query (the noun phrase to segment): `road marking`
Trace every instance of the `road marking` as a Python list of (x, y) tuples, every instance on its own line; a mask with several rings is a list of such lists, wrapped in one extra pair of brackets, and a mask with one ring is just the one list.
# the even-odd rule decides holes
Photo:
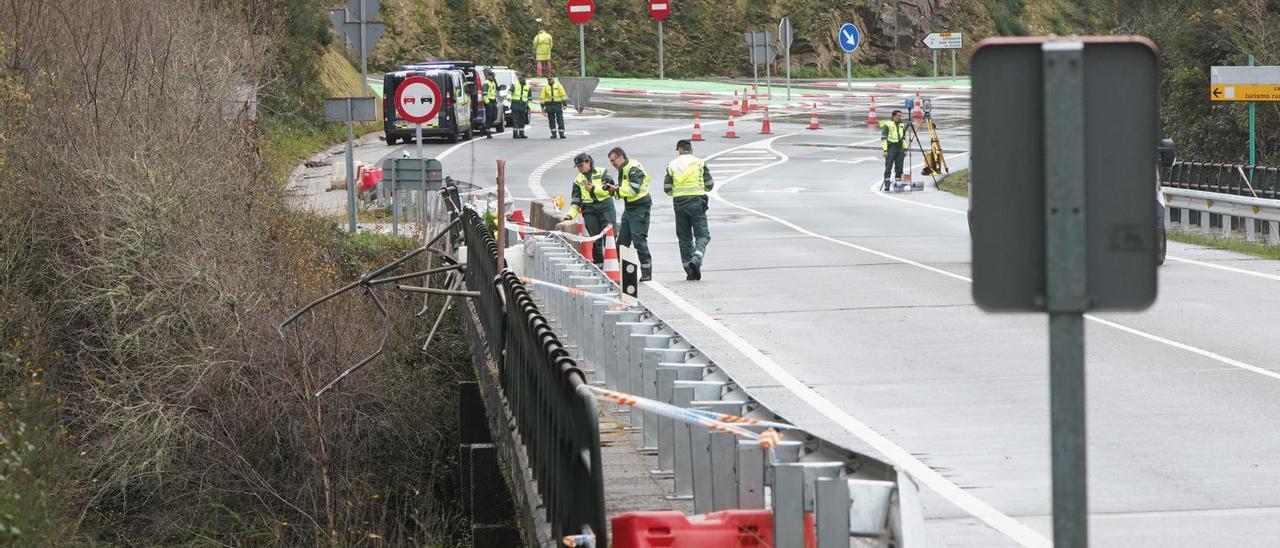
[(828, 159), (821, 160), (825, 163), (837, 163), (852, 164), (856, 164), (864, 162), (877, 160), (874, 158), (861, 158), (854, 160)]
[(1220, 270), (1235, 273), (1252, 276), (1275, 281), (1280, 281), (1280, 275), (1276, 275), (1232, 267), (1196, 260), (1172, 256), (1166, 256), (1168, 260), (1186, 263), (1202, 267)]
[(762, 370), (789, 390), (801, 401), (806, 403), (839, 426), (865, 442), (940, 496), (1023, 546), (1032, 547), (1050, 547), (1052, 543), (1038, 532), (1003, 513), (948, 480), (919, 460), (908, 451), (849, 414), (792, 375), (781, 366), (734, 332), (658, 282), (650, 280), (647, 285), (694, 319), (714, 332), (753, 362)]

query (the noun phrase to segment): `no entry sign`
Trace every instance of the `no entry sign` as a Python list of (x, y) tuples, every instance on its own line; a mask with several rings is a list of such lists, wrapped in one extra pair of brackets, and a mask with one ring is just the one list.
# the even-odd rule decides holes
[(576, 24), (585, 24), (592, 18), (595, 12), (594, 2), (591, 0), (568, 0), (566, 7), (566, 12), (570, 20)]
[(411, 123), (420, 124), (425, 124), (435, 117), (440, 110), (442, 99), (442, 92), (436, 83), (430, 79), (422, 76), (409, 76), (395, 90), (394, 98), (396, 110), (400, 117)]
[(670, 13), (670, 0), (650, 0), (649, 5), (649, 10), (651, 18), (656, 21), (663, 21), (667, 19)]

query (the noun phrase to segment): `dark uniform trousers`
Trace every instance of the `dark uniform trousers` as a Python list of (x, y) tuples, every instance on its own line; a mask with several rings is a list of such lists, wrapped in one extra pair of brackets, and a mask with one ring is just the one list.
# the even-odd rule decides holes
[(617, 240), (618, 246), (631, 246), (635, 247), (641, 265), (647, 267), (651, 264), (651, 256), (647, 240), (650, 223), (651, 197), (647, 196), (634, 202), (627, 202), (622, 217)]
[(891, 171), (893, 171), (896, 179), (901, 179), (903, 172), (904, 157), (905, 155), (904, 146), (899, 143), (889, 143), (887, 149), (887, 155), (885, 159), (884, 179), (889, 180)]
[(708, 197), (704, 195), (686, 196), (673, 198), (676, 228), (682, 264), (687, 263), (693, 258), (695, 251), (701, 252), (704, 257), (706, 248), (710, 240), (710, 235), (706, 212), (708, 207)]
[[(610, 224), (615, 225), (616, 213), (612, 200), (606, 200), (600, 203), (590, 204), (582, 204), (581, 209), (581, 214), (589, 235), (593, 236), (601, 233)], [(603, 261), (606, 237), (602, 237), (593, 242), (593, 262), (600, 265)]]

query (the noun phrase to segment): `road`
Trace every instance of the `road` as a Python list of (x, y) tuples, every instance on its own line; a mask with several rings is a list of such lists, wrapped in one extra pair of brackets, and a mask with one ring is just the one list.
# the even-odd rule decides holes
[[(428, 145), (428, 154), (442, 155), (447, 175), (489, 186), (495, 177), (494, 159), (505, 159), (512, 194), (523, 199), (570, 193), (573, 154), (586, 150), (604, 166), (607, 149), (619, 145), (656, 175), (651, 240), (656, 278), (643, 288), (642, 300), (709, 353), (768, 406), (820, 436), (906, 466), (923, 484), (930, 541), (941, 546), (1045, 546), (1051, 533), (1046, 316), (1033, 314), (991, 315), (975, 307), (970, 292), (970, 253), (964, 199), (933, 190), (910, 194), (881, 194), (878, 133), (859, 124), (867, 106), (855, 100), (821, 105), (826, 130), (805, 131), (808, 110), (774, 117), (774, 135), (758, 135), (759, 120), (739, 120), (739, 140), (724, 139), (721, 115), (703, 110), (704, 141), (694, 151), (708, 160), (718, 186), (709, 211), (712, 236), (701, 283), (685, 281), (678, 257), (669, 198), (660, 193), (662, 166), (674, 156), (674, 140), (689, 136), (688, 102), (654, 99), (662, 108), (647, 108), (630, 98), (603, 98), (604, 114), (569, 120), (570, 139), (550, 140), (540, 118), (524, 142), (504, 136), (454, 145)], [(1169, 263), (1160, 268), (1160, 297), (1147, 312), (1096, 314), (1087, 321), (1090, 524), (1094, 546), (1264, 546), (1280, 537), (1280, 351), (1273, 327), (1280, 324), (1280, 263), (1171, 242)], [(967, 99), (953, 97), (938, 106), (952, 169), (966, 166)], [(400, 152), (370, 144), (361, 152), (370, 157)]]

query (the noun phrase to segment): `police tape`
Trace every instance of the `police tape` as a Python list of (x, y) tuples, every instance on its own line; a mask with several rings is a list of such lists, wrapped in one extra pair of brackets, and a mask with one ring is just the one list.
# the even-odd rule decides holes
[[(769, 426), (764, 432), (757, 434), (737, 424), (718, 420), (707, 415), (724, 415), (697, 410), (688, 409), (650, 399), (618, 392), (586, 384), (579, 385), (579, 390), (587, 390), (593, 397), (659, 415), (690, 424), (704, 426), (711, 430), (729, 433), (746, 440), (755, 441), (767, 449), (775, 449), (781, 441), (781, 433)], [(785, 425), (790, 429), (795, 426)]]
[(572, 242), (579, 243), (594, 242), (605, 236), (608, 230), (613, 225), (609, 225), (603, 230), (594, 236), (583, 236), (560, 231), (540, 229), (531, 226), (512, 223), (508, 222), (506, 225), (507, 229), (514, 231), (521, 235), (545, 235), (556, 236)]
[(588, 299), (594, 301), (607, 303), (616, 305), (611, 310), (615, 311), (623, 309), (629, 306), (618, 298), (605, 294), (592, 293), (581, 289), (566, 286), (529, 277), (517, 277), (523, 283), (530, 286), (544, 288), (564, 293), (573, 296)]
[(564, 546), (574, 548), (591, 548), (595, 547), (595, 535), (591, 534), (581, 534), (577, 535), (572, 535), (563, 537), (562, 542)]

